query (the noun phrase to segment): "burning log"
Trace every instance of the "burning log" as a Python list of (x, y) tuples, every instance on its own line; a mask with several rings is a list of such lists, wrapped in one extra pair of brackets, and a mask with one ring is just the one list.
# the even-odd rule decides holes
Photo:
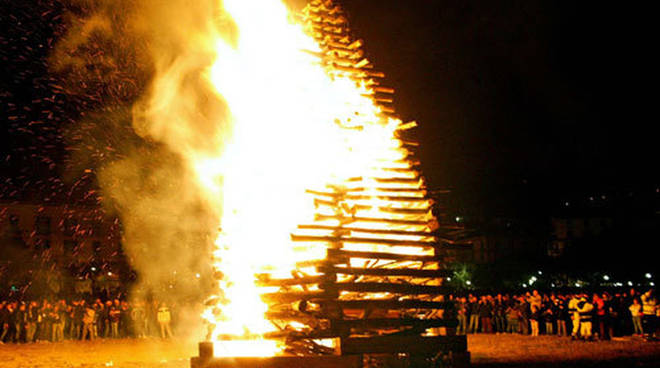
[(334, 63), (329, 66), (334, 71), (350, 73), (356, 75), (374, 78), (383, 78), (386, 76), (381, 72), (371, 71), (356, 67), (344, 66), (336, 64), (338, 63)]
[(283, 279), (271, 279), (267, 277), (259, 277), (255, 285), (263, 287), (270, 286), (284, 286), (303, 285), (324, 283), (334, 281), (329, 275), (322, 275), (318, 276), (308, 276), (299, 278)]
[(357, 300), (335, 300), (321, 303), (332, 303), (343, 309), (369, 309), (373, 310), (377, 309), (390, 310), (421, 309), (441, 309), (443, 310), (448, 307), (453, 307), (453, 303), (449, 302), (445, 302), (429, 301), (413, 299), (406, 300), (390, 299), (380, 300), (361, 299)]
[(290, 303), (297, 302), (303, 300), (312, 300), (316, 301), (326, 299), (330, 299), (338, 297), (338, 293), (333, 293), (328, 291), (322, 290), (318, 291), (281, 291), (269, 293), (262, 294), (261, 299), (267, 303)]
[(336, 283), (319, 285), (325, 290), (330, 291), (346, 291), (366, 293), (382, 293), (384, 292), (397, 294), (420, 295), (443, 295), (451, 290), (447, 287), (439, 286), (419, 285), (403, 283), (371, 282), (365, 282), (347, 283), (340, 282)]
[[(399, 214), (406, 214), (411, 215), (424, 216), (428, 215), (431, 210), (430, 205), (429, 207), (417, 209), (404, 208), (376, 207), (379, 211), (388, 213)], [(369, 210), (374, 209), (374, 206), (368, 205), (355, 204), (350, 207), (340, 207), (347, 212), (354, 213), (359, 210)], [(315, 206), (321, 206), (338, 207), (340, 202), (335, 200), (329, 200), (315, 199), (314, 202)]]
[(414, 220), (407, 220), (384, 218), (379, 218), (363, 217), (353, 216), (349, 217), (342, 215), (325, 215), (317, 214), (314, 219), (318, 221), (331, 220), (339, 220), (341, 223), (346, 224), (354, 222), (377, 223), (383, 223), (395, 225), (407, 225), (412, 226), (414, 225), (427, 226), (429, 222), (428, 221)]
[(376, 87), (375, 86), (374, 91), (379, 93), (394, 94), (395, 92), (396, 91), (392, 88), (384, 87)]
[(401, 261), (415, 261), (427, 263), (439, 262), (439, 259), (435, 256), (411, 254), (403, 254), (380, 252), (358, 251), (352, 251), (340, 249), (327, 249), (328, 259), (346, 259), (353, 258), (376, 259), (383, 259)]
[[(375, 194), (377, 195), (363, 195), (347, 194), (331, 192), (324, 192), (312, 190), (308, 190), (307, 192), (314, 195), (319, 196), (338, 198), (341, 200), (363, 200), (376, 199), (384, 201), (399, 202), (404, 202), (427, 203), (431, 202), (429, 198), (410, 196), (384, 195)], [(387, 179), (391, 181), (389, 182), (398, 181), (407, 181), (410, 179)], [(383, 188), (384, 192), (387, 189)], [(379, 179), (385, 181), (385, 179)]]
[(321, 266), (317, 268), (319, 272), (336, 274), (353, 275), (385, 276), (408, 276), (416, 278), (440, 278), (449, 276), (453, 273), (449, 270), (440, 270), (418, 269), (396, 268), (357, 268), (347, 267)]
[(297, 242), (314, 242), (337, 243), (352, 243), (375, 244), (383, 244), (393, 246), (403, 246), (426, 247), (432, 247), (436, 244), (434, 240), (428, 241), (398, 240), (392, 239), (374, 238), (352, 237), (317, 236), (313, 235), (299, 235), (291, 234), (292, 241)]
[(420, 231), (399, 230), (391, 229), (374, 229), (359, 227), (342, 227), (338, 226), (318, 225), (299, 225), (297, 228), (305, 230), (305, 229), (312, 230), (325, 230), (347, 232), (353, 232), (366, 233), (388, 235), (418, 236), (433, 236), (432, 232)]
[(455, 327), (458, 325), (458, 321), (454, 319), (430, 319), (408, 318), (375, 318), (371, 319), (341, 320), (332, 320), (331, 324), (333, 328), (342, 329), (369, 329), (392, 328), (410, 327), (418, 329), (426, 329), (438, 327)]

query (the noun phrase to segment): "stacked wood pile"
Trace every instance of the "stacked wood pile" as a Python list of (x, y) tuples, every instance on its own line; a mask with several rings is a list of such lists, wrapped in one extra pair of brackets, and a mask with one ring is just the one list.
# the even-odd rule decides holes
[[(269, 305), (268, 319), (281, 329), (266, 337), (286, 340), (289, 353), (300, 355), (337, 354), (336, 350), (319, 343), (321, 339), (337, 339), (342, 354), (413, 353), (427, 356), (438, 351), (467, 355), (465, 337), (453, 336), (457, 322), (453, 305), (446, 297), (451, 291), (443, 282), (450, 272), (443, 267), (442, 253), (445, 245), (442, 234), (454, 229), (441, 227), (432, 213), (433, 202), (429, 197), (414, 154), (416, 144), (405, 140), (400, 133), (415, 126), (415, 122), (399, 124), (397, 135), (400, 145), (401, 158), (394, 161), (383, 160), (382, 165), (359, 177), (318, 190), (309, 190), (319, 211), (313, 223), (301, 224), (290, 239), (303, 248), (310, 243), (326, 247), (325, 257), (299, 263), (289, 278), (275, 278), (266, 273), (258, 275), (259, 285), (278, 289), (263, 295), (263, 300)], [(349, 31), (347, 19), (340, 8), (330, 0), (313, 0), (304, 10), (302, 16), (308, 31), (321, 45), (321, 51), (311, 51), (325, 67), (330, 76), (336, 78), (348, 77), (367, 88), (366, 94), (379, 105), (382, 119), (386, 120), (395, 113), (391, 106), (393, 89), (382, 85), (383, 74), (374, 70), (372, 64), (365, 58), (361, 41), (353, 38)]]

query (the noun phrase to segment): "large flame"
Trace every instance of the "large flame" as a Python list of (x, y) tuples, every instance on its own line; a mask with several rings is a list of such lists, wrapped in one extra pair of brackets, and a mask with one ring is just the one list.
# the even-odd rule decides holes
[[(316, 222), (331, 226), (339, 224), (337, 219), (320, 220), (315, 214), (323, 213), (307, 190), (332, 185), (351, 186), (349, 178), (362, 177), (361, 186), (382, 174), (384, 170), (411, 167), (404, 161), (406, 153), (394, 133), (402, 122), (386, 116), (374, 101), (373, 92), (366, 83), (340, 73), (330, 74), (317, 56), (321, 51), (319, 45), (291, 15), (285, 5), (278, 0), (224, 0), (221, 4), (235, 26), (233, 35), (215, 35), (215, 60), (205, 74), (219, 96), (225, 100), (230, 111), (231, 131), (221, 157), (195, 157), (194, 166), (200, 182), (211, 195), (222, 199), (221, 232), (216, 241), (215, 268), (222, 273), (218, 302), (203, 315), (215, 328), (211, 336), (216, 343), (216, 354), (230, 356), (269, 356), (277, 353), (280, 349), (274, 342), (262, 339), (263, 335), (276, 328), (264, 318), (267, 308), (259, 296), (266, 290), (255, 285), (255, 274), (267, 271), (273, 274), (291, 272), (299, 260), (324, 258), (325, 245), (318, 242), (293, 244), (291, 235), (299, 224)], [(353, 203), (362, 205), (356, 215), (367, 219), (383, 217), (379, 212), (380, 200), (367, 191)], [(353, 223), (355, 227), (377, 229), (387, 225), (366, 221)], [(401, 235), (403, 239), (420, 240), (423, 236)], [(410, 189), (413, 196), (421, 183), (412, 183)], [(407, 247), (400, 252), (421, 252), (421, 249)], [(357, 249), (364, 249), (365, 244), (351, 244)], [(421, 216), (424, 221), (431, 214)]]

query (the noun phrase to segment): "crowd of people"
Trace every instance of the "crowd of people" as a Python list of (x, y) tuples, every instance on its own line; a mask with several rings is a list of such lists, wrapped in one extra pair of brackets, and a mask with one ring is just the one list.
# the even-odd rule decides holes
[[(454, 303), (456, 316), (458, 320), (457, 334), (482, 333), (512, 333), (535, 336), (546, 335), (570, 336), (574, 339), (595, 340), (605, 340), (613, 337), (634, 335), (652, 339), (657, 337), (660, 332), (657, 327), (660, 320), (660, 308), (653, 289), (641, 294), (632, 288), (629, 292), (613, 293), (540, 293), (536, 290), (522, 294), (470, 295), (458, 297), (450, 296)], [(45, 341), (56, 342), (66, 339), (79, 340), (93, 340), (98, 338), (155, 337), (172, 338), (172, 321), (176, 320), (177, 308), (157, 301), (136, 301), (131, 303), (118, 299), (76, 300), (0, 301), (0, 343), (24, 343)]]
[(470, 295), (454, 298), (458, 321), (457, 334), (480, 333), (515, 333), (534, 336), (542, 334), (550, 335), (569, 336), (574, 339), (595, 340), (606, 340), (614, 337), (634, 335), (651, 339), (658, 337), (657, 321), (660, 320), (660, 308), (653, 290), (642, 293), (632, 289), (628, 292), (614, 293), (605, 292), (595, 293), (540, 293), (536, 290), (522, 294), (512, 295)]
[(46, 341), (57, 342), (65, 339), (80, 340), (93, 340), (99, 338), (115, 338), (158, 336), (162, 338), (171, 338), (173, 313), (165, 303), (154, 301), (150, 302), (138, 301), (130, 304), (124, 300), (116, 299), (88, 301), (84, 299), (75, 300), (39, 301), (0, 301), (0, 343), (25, 343)]

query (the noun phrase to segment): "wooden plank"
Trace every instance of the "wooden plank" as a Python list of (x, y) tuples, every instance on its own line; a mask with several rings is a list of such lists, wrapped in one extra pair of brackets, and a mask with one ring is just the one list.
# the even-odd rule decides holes
[(302, 300), (319, 300), (336, 298), (338, 293), (333, 293), (328, 291), (322, 290), (317, 291), (281, 291), (270, 293), (265, 293), (260, 296), (262, 300), (267, 303), (289, 303)]
[[(382, 207), (378, 207), (378, 210), (382, 212), (398, 214), (416, 215), (421, 216), (428, 215), (431, 210), (431, 206), (425, 206), (427, 207), (416, 209), (418, 208), (402, 208)], [(323, 205), (335, 208), (339, 206), (345, 204), (339, 200), (326, 200), (315, 198), (314, 203), (316, 206)], [(371, 205), (354, 204), (350, 206), (351, 210), (369, 210), (375, 207)]]
[(448, 307), (454, 307), (454, 303), (450, 302), (441, 302), (418, 300), (412, 299), (408, 300), (386, 299), (377, 300), (371, 299), (364, 299), (360, 300), (340, 300), (324, 301), (321, 303), (334, 304), (344, 309), (374, 309), (389, 310), (412, 309), (440, 309), (444, 310)]
[(373, 319), (345, 320), (331, 320), (331, 324), (333, 328), (342, 329), (367, 329), (390, 328), (398, 328), (409, 327), (427, 329), (437, 327), (456, 327), (459, 322), (455, 319), (428, 319), (406, 318), (375, 318)]
[(325, 281), (332, 281), (332, 278), (328, 275), (321, 275), (317, 276), (307, 276), (298, 278), (278, 279), (272, 279), (268, 277), (260, 277), (258, 276), (255, 282), (256, 285), (261, 287), (274, 286), (286, 286), (301, 285), (316, 284), (321, 283)]
[(459, 336), (423, 336), (413, 335), (409, 336), (401, 335), (394, 335), (390, 336), (354, 337), (340, 338), (340, 349), (342, 354), (374, 354), (381, 353), (386, 354), (403, 353), (429, 355), (433, 355), (439, 352), (467, 352), (467, 339), (465, 335)]
[(431, 295), (443, 295), (451, 291), (448, 287), (440, 286), (406, 284), (375, 282), (342, 283), (341, 283), (325, 284), (321, 286), (326, 290), (333, 290), (359, 292), (368, 292), (379, 293), (386, 292), (398, 294)]
[(363, 228), (348, 226), (338, 226), (318, 225), (312, 224), (310, 225), (298, 225), (298, 229), (305, 230), (318, 230), (341, 231), (345, 231), (366, 233), (373, 234), (394, 235), (417, 236), (425, 236), (430, 237), (435, 235), (430, 232), (411, 231), (401, 230), (377, 229), (373, 229)]
[(361, 75), (373, 78), (384, 78), (385, 74), (381, 72), (369, 70), (366, 70), (362, 68), (358, 68), (338, 65), (331, 65), (330, 67), (337, 71)]
[[(348, 194), (337, 192), (325, 192), (314, 190), (306, 190), (307, 193), (312, 194), (318, 196), (327, 197), (338, 198), (342, 200), (366, 200), (375, 199), (393, 202), (405, 202), (424, 203), (430, 201), (430, 199), (423, 197), (405, 196), (383, 195), (360, 195)], [(413, 188), (405, 188), (405, 191), (416, 191), (419, 189)], [(388, 189), (383, 188), (384, 192)]]
[(361, 243), (381, 245), (400, 246), (423, 247), (433, 247), (438, 244), (434, 241), (417, 241), (409, 240), (387, 239), (375, 238), (353, 237), (320, 236), (314, 235), (301, 235), (291, 234), (291, 240), (295, 242), (317, 242), (340, 243)]
[(318, 214), (314, 216), (316, 220), (321, 221), (330, 219), (331, 220), (339, 220), (345, 223), (356, 222), (384, 223), (396, 225), (428, 225), (429, 221), (409, 220), (394, 219), (384, 218), (379, 218), (361, 217), (355, 216), (331, 215), (322, 215)]
[(409, 178), (371, 178), (375, 181), (381, 183), (391, 183), (404, 184), (415, 183), (419, 182), (421, 178), (418, 175), (417, 177)]
[(421, 278), (440, 278), (452, 275), (452, 271), (448, 270), (435, 270), (421, 269), (399, 268), (357, 268), (347, 267), (325, 266), (321, 266), (317, 268), (319, 272), (338, 274), (351, 275), (387, 276), (407, 276)]
[[(381, 192), (419, 192), (421, 197), (423, 196), (422, 193), (426, 193), (427, 189), (423, 187), (419, 188), (405, 187), (372, 187), (368, 188), (362, 187), (340, 187), (329, 185), (327, 187), (335, 191), (329, 193), (337, 193), (338, 195), (342, 195), (348, 193), (363, 192), (367, 190), (371, 190)], [(399, 170), (395, 168), (389, 169), (385, 168), (380, 169), (383, 170)], [(319, 193), (323, 193), (324, 196), (327, 192), (318, 191)]]
[(435, 255), (420, 255), (402, 254), (382, 252), (376, 252), (354, 251), (335, 249), (327, 249), (328, 258), (339, 258), (343, 257), (348, 258), (382, 259), (402, 261), (410, 261), (433, 262), (438, 262), (439, 260)]

